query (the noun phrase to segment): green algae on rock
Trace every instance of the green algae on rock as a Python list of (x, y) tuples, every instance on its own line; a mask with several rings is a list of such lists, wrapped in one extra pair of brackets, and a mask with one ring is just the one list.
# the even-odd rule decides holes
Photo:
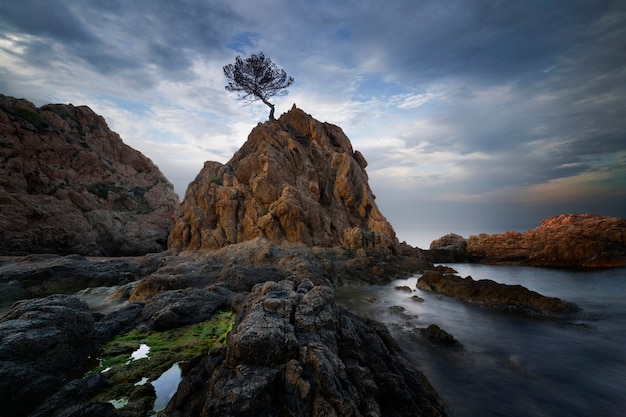
[[(185, 372), (184, 364), (192, 362), (206, 354), (212, 349), (225, 344), (227, 334), (232, 329), (234, 318), (232, 311), (223, 311), (216, 314), (208, 321), (164, 331), (142, 331), (134, 329), (127, 333), (118, 336), (105, 345), (100, 355), (99, 364), (90, 373), (102, 372), (109, 386), (92, 399), (97, 402), (107, 402), (124, 400), (124, 406), (116, 411), (121, 415), (133, 415), (139, 410), (151, 411), (156, 397), (154, 387), (147, 381), (155, 381), (177, 362)], [(131, 355), (141, 347), (149, 347), (148, 353), (136, 359)]]

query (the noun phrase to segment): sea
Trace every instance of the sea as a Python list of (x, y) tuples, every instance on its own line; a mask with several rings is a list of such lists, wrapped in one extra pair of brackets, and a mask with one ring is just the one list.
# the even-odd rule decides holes
[[(418, 275), (382, 286), (343, 287), (336, 290), (336, 299), (339, 304), (363, 316), (382, 321), (394, 336), (407, 360), (424, 373), (444, 401), (451, 416), (459, 417), (597, 417), (626, 417), (626, 268), (575, 270), (469, 264), (446, 264), (458, 271), (457, 276), (488, 279), (507, 284), (518, 284), (544, 295), (576, 303), (582, 310), (580, 315), (565, 319), (527, 317), (501, 312), (459, 301), (430, 292), (416, 289)], [(417, 337), (416, 330), (434, 323), (463, 343), (463, 349), (457, 349), (432, 346)], [(395, 286), (409, 286), (413, 292), (399, 291)], [(413, 300), (416, 295), (424, 301)]]

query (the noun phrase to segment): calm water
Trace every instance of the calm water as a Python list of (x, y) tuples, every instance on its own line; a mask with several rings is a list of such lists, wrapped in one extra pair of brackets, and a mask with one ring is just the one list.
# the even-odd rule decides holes
[[(339, 303), (363, 315), (385, 322), (396, 337), (407, 356), (426, 375), (443, 398), (454, 417), (501, 416), (626, 417), (626, 268), (591, 271), (572, 271), (540, 268), (457, 264), (448, 264), (464, 276), (470, 275), (475, 279), (488, 279), (507, 284), (520, 284), (539, 293), (574, 302), (584, 309), (584, 316), (571, 320), (547, 320), (526, 318), (495, 312), (415, 289), (417, 277), (395, 281), (391, 285), (340, 289), (335, 293)], [(465, 346), (462, 352), (432, 348), (418, 341), (411, 330), (435, 323), (454, 336)], [(392, 289), (397, 285), (407, 285), (416, 290), (410, 293)], [(404, 313), (390, 313), (389, 306), (404, 306)], [(411, 295), (419, 295), (425, 302), (411, 300)]]

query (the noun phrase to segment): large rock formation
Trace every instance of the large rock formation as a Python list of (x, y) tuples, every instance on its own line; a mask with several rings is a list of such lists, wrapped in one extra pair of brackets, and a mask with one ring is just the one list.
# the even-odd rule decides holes
[(254, 128), (247, 141), (228, 163), (206, 162), (200, 173), (189, 186), (183, 202), (174, 214), (174, 225), (168, 241), (169, 248), (176, 250), (193, 250), (220, 247), (261, 237), (277, 243), (300, 242), (310, 246), (330, 247), (344, 245), (348, 249), (398, 253), (402, 251), (392, 227), (378, 209), (365, 172), (366, 162), (360, 152), (353, 150), (350, 141), (339, 127), (318, 121), (295, 107), (276, 120), (263, 123)]
[(171, 225), (171, 216), (178, 201), (172, 186), (155, 165), (139, 152), (124, 144), (118, 135), (109, 129), (104, 119), (85, 106), (61, 105), (47, 105), (37, 108), (30, 102), (0, 95), (0, 255), (38, 253), (76, 253), (86, 255), (133, 255), (164, 250)]
[(470, 236), (467, 242), (467, 250), (470, 261), (488, 263), (500, 263), (555, 267), (609, 267), (626, 266), (626, 219), (588, 214), (564, 214), (544, 220), (540, 226), (522, 233), (508, 232), (501, 234)]

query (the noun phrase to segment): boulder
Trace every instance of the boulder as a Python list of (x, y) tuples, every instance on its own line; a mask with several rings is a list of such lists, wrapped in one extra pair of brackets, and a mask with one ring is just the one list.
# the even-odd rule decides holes
[(54, 393), (67, 378), (82, 368), (93, 351), (94, 318), (85, 303), (72, 296), (55, 295), (45, 298), (21, 301), (15, 304), (0, 319), (0, 416), (26, 416), (47, 397)]
[(423, 275), (418, 279), (417, 288), (428, 291), (434, 291), (467, 302), (486, 306), (504, 311), (533, 316), (556, 316), (572, 314), (578, 312), (579, 308), (573, 303), (563, 301), (557, 298), (544, 296), (519, 285), (513, 285), (501, 284), (491, 280), (474, 280), (469, 276), (465, 278), (450, 274), (443, 274), (438, 271), (425, 271)]
[(470, 236), (467, 242), (467, 254), (470, 261), (493, 264), (512, 264), (548, 267), (589, 268), (626, 266), (626, 219), (620, 218), (587, 214), (565, 214), (543, 220), (540, 226), (522, 233), (511, 231), (501, 234), (483, 234)]
[(459, 235), (451, 233), (443, 236), (435, 241), (431, 242), (429, 249), (427, 258), (433, 262), (468, 262), (467, 249), (467, 243), (466, 239)]
[(119, 256), (124, 255), (140, 255), (164, 250), (172, 222), (171, 216), (179, 201), (172, 185), (152, 162), (139, 152), (124, 144), (118, 134), (109, 129), (104, 119), (85, 106), (50, 104), (38, 108), (28, 101), (0, 95), (0, 255), (16, 255), (43, 253)]
[(338, 126), (318, 121), (295, 106), (278, 119), (262, 123), (253, 129), (246, 142), (228, 163), (206, 162), (202, 170), (188, 188), (183, 202), (174, 212), (174, 225), (168, 239), (168, 248), (178, 251), (217, 248), (262, 237), (279, 244), (302, 243), (308, 246), (332, 247), (345, 245), (349, 249), (364, 252), (381, 252), (399, 254), (403, 251), (392, 226), (379, 211), (365, 171), (366, 161), (358, 151), (354, 151), (348, 138)]

